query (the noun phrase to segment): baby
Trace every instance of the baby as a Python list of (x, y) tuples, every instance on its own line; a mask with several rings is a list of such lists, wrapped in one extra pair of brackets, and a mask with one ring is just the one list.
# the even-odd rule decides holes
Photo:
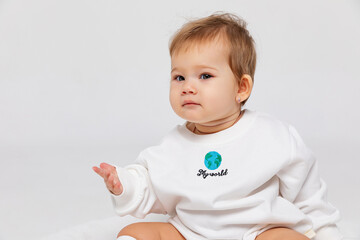
[(256, 61), (256, 54), (253, 40), (246, 28), (246, 23), (234, 14), (212, 14), (214, 15), (186, 23), (173, 37), (170, 44), (171, 68), (170, 99), (171, 105), (176, 114), (187, 121), (183, 124), (177, 126), (164, 137), (159, 145), (147, 148), (140, 153), (135, 163), (122, 168), (103, 163), (92, 169), (103, 178), (112, 197), (116, 212), (121, 216), (130, 215), (143, 219), (149, 213), (169, 214), (169, 222), (134, 223), (123, 228), (118, 235), (118, 239), (131, 239), (150, 240), (165, 239), (176, 240), (180, 239), (201, 240), (209, 239), (280, 240), (340, 240), (341, 236), (336, 225), (340, 214), (326, 199), (326, 184), (319, 177), (317, 163), (312, 153), (293, 126), (264, 113), (243, 108), (252, 91)]

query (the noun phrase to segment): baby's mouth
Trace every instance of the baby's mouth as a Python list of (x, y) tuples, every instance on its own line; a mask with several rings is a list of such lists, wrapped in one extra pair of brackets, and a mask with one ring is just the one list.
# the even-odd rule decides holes
[(181, 106), (194, 106), (199, 105), (201, 104), (195, 103), (186, 103)]
[(185, 106), (193, 106), (200, 105), (200, 104), (195, 102), (191, 100), (184, 100), (182, 104), (183, 108)]

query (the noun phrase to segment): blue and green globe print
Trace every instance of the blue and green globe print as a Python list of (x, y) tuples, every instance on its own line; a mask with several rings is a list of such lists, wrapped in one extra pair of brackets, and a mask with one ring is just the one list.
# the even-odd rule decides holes
[(209, 170), (213, 170), (217, 169), (221, 165), (222, 159), (221, 155), (218, 152), (214, 151), (210, 151), (212, 152), (208, 152), (205, 157), (205, 162), (204, 160), (205, 165)]

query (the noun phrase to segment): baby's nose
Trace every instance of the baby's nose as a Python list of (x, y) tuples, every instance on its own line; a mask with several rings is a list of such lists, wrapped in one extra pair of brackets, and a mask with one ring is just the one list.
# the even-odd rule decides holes
[(183, 90), (182, 93), (185, 94), (194, 94), (195, 92), (195, 91), (190, 89), (188, 90)]
[(196, 94), (197, 92), (197, 91), (194, 85), (188, 82), (189, 83), (185, 83), (183, 86), (182, 94)]

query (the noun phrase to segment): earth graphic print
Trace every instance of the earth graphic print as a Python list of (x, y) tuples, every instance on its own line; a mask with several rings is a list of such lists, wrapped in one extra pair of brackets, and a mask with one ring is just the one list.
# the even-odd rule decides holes
[(222, 159), (221, 155), (218, 152), (214, 151), (210, 151), (212, 152), (208, 152), (205, 157), (205, 162), (204, 160), (205, 165), (209, 170), (213, 170), (217, 169), (221, 165)]

